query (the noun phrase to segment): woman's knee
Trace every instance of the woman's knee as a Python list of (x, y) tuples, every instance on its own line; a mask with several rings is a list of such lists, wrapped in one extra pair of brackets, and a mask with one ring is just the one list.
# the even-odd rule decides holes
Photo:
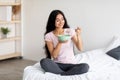
[(82, 65), (83, 69), (84, 72), (88, 72), (89, 68), (89, 65), (87, 63), (83, 63)]
[(89, 65), (87, 63), (83, 63), (84, 67), (89, 68)]
[(41, 59), (40, 63), (41, 65), (45, 65), (49, 63), (50, 59), (48, 58), (45, 58)]

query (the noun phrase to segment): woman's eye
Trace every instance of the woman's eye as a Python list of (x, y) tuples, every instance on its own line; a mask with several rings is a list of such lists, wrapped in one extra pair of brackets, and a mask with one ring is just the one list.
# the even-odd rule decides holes
[(59, 20), (56, 20), (56, 22), (59, 22)]
[(57, 18), (56, 22), (64, 21), (64, 19), (58, 20)]

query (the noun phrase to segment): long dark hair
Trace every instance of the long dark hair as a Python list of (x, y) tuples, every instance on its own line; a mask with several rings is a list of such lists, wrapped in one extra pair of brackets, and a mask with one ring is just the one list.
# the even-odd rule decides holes
[[(61, 14), (63, 17), (65, 21), (65, 23), (63, 27), (64, 28), (69, 28), (69, 24), (68, 26), (67, 21), (65, 17), (63, 12), (59, 10), (54, 10), (50, 13), (46, 27), (46, 30), (45, 35), (50, 32), (54, 30), (56, 28), (55, 25), (56, 16), (59, 14)], [(51, 58), (51, 57), (50, 53), (46, 44), (45, 43), (46, 55), (47, 53), (47, 58)]]

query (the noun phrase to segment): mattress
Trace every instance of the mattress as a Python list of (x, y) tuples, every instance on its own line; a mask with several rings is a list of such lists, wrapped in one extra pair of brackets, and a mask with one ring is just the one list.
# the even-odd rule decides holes
[(75, 57), (76, 57), (76, 61), (79, 63), (88, 63), (90, 67), (89, 71), (86, 73), (78, 75), (65, 76), (61, 76), (61, 75), (48, 72), (45, 72), (41, 67), (38, 61), (36, 64), (29, 66), (28, 66), (24, 69), (23, 80), (120, 80), (120, 61), (117, 60), (111, 57), (106, 54), (105, 53), (104, 49), (96, 49), (94, 50), (88, 51), (80, 53), (81, 54), (76, 54)]

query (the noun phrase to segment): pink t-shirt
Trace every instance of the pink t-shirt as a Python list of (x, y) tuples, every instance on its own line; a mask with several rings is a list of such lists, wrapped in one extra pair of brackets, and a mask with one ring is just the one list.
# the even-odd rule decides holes
[[(60, 51), (57, 58), (53, 60), (56, 62), (61, 63), (68, 63), (69, 64), (70, 63), (75, 64), (76, 63), (74, 54), (73, 49), (73, 43), (71, 39), (69, 39), (67, 43), (63, 43), (61, 47)], [(54, 35), (53, 31), (50, 32), (45, 35), (45, 41), (52, 41), (54, 46), (54, 48), (55, 48), (58, 42), (58, 37)], [(73, 29), (67, 28), (65, 29), (64, 30), (64, 34), (68, 34), (72, 37), (71, 38), (75, 35), (75, 30)]]

